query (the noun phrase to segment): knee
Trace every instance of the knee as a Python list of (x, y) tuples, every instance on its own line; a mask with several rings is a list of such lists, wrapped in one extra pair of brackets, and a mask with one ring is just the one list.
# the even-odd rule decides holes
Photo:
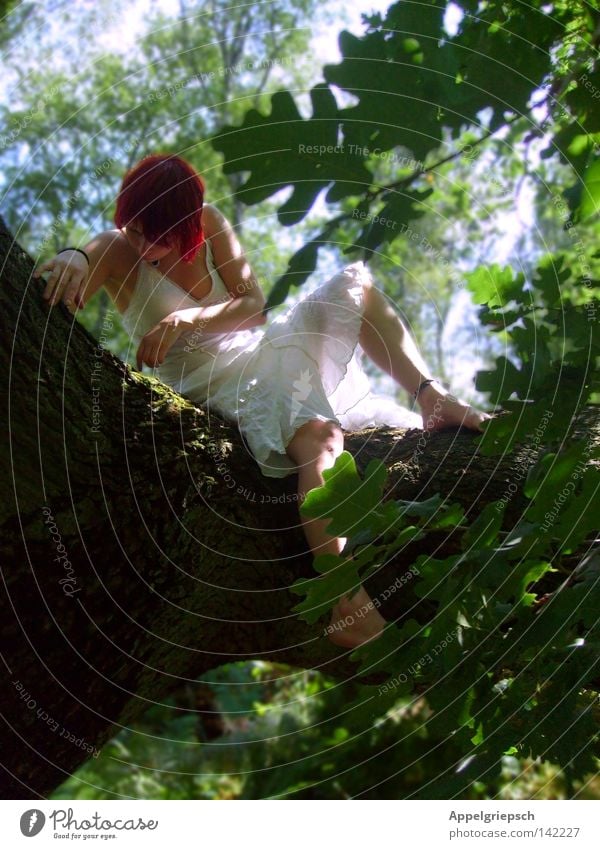
[(323, 468), (329, 468), (343, 449), (343, 433), (341, 429), (334, 421), (323, 421), (315, 419), (307, 422), (299, 428), (288, 445), (286, 451), (293, 461), (298, 465), (302, 464), (313, 463)]
[(367, 295), (372, 291), (379, 291), (370, 273), (363, 275), (361, 280), (362, 284), (363, 294)]

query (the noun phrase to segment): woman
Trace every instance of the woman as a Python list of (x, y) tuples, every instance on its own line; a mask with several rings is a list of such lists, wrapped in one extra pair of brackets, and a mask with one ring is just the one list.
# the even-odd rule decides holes
[[(429, 431), (454, 424), (479, 429), (486, 416), (450, 395), (430, 374), (398, 315), (375, 286), (363, 262), (350, 264), (263, 331), (265, 298), (230, 224), (214, 206), (204, 203), (204, 182), (190, 164), (175, 155), (146, 156), (126, 174), (116, 202), (115, 229), (98, 234), (83, 249), (65, 249), (36, 270), (34, 277), (49, 271), (43, 296), (51, 306), (61, 301), (74, 313), (103, 285), (112, 297), (137, 348), (137, 367), (155, 367), (157, 376), (185, 396), (238, 423), (253, 458), (266, 476), (279, 477), (298, 472), (298, 500), (323, 483), (322, 471), (332, 466), (343, 448), (343, 430), (378, 424), (419, 427)], [(333, 608), (330, 640), (350, 648), (379, 636), (385, 623), (362, 586), (352, 598), (344, 597)], [(360, 365), (358, 343), (370, 359), (416, 397), (422, 418), (390, 401), (373, 395)], [(340, 553), (346, 541), (326, 534), (328, 520), (300, 519), (312, 553)]]

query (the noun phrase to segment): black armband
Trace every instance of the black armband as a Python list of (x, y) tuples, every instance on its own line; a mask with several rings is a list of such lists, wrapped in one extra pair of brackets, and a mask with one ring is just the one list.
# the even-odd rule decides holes
[(81, 253), (86, 259), (89, 267), (90, 263), (89, 258), (87, 254), (84, 250), (74, 247), (66, 247), (57, 252), (57, 255), (68, 250), (72, 250)]

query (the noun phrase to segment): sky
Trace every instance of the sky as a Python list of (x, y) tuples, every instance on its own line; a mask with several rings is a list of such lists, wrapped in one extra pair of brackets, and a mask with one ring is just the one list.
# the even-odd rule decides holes
[[(312, 43), (312, 52), (318, 65), (337, 61), (341, 58), (337, 46), (337, 35), (340, 29), (339, 21), (343, 17), (345, 21), (344, 27), (359, 36), (364, 30), (361, 20), (362, 14), (383, 13), (390, 7), (391, 0), (365, 0), (365, 2), (351, 3), (339, 2), (340, 15), (336, 22), (323, 30), (315, 32)], [(99, 38), (99, 43), (104, 43), (112, 49), (129, 49), (135, 44), (135, 40), (144, 29), (144, 16), (152, 6), (172, 16), (179, 13), (179, 0), (134, 0), (125, 14), (120, 16), (114, 27)], [(445, 19), (446, 27), (449, 33), (453, 33), (463, 14), (457, 5), (450, 3)]]
[[(341, 58), (337, 46), (337, 35), (340, 30), (339, 20), (343, 16), (345, 20), (344, 27), (356, 34), (360, 34), (365, 30), (361, 23), (361, 13), (386, 12), (391, 0), (367, 0), (363, 3), (353, 3), (339, 2), (340, 17), (331, 25), (315, 33), (312, 42), (312, 53), (315, 58), (315, 64), (319, 66), (327, 62), (335, 62)], [(128, 50), (135, 45), (135, 41), (144, 28), (144, 18), (151, 6), (171, 15), (179, 14), (179, 0), (134, 0), (129, 9), (112, 27), (99, 37), (98, 42), (110, 49)]]

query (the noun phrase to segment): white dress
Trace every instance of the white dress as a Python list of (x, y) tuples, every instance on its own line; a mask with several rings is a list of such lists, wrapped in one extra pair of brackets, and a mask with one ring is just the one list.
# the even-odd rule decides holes
[[(362, 261), (347, 266), (268, 325), (238, 332), (216, 333), (189, 331), (179, 337), (166, 356), (162, 365), (152, 371), (157, 377), (194, 402), (238, 425), (254, 458), (266, 477), (284, 477), (297, 470), (285, 451), (296, 430), (309, 419), (332, 420), (348, 431), (379, 425), (422, 428), (422, 417), (397, 403), (393, 398), (371, 392), (368, 378), (360, 364), (361, 351), (358, 342), (363, 306), (362, 280), (370, 279), (368, 270)], [(214, 264), (210, 242), (207, 238), (207, 265), (212, 281), (211, 291), (202, 299), (196, 299), (147, 262), (140, 262), (135, 288), (130, 302), (122, 317), (124, 325), (136, 349), (142, 336), (174, 310), (226, 302), (231, 298)]]

